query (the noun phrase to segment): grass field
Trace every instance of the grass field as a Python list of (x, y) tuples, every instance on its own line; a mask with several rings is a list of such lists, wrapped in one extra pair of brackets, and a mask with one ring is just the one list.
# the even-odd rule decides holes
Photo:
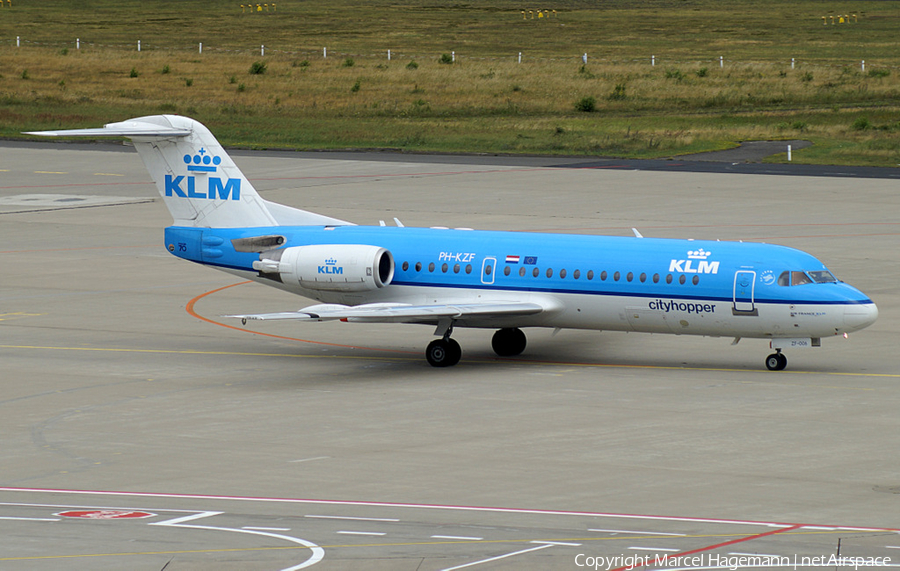
[[(658, 157), (726, 148), (742, 140), (805, 138), (816, 144), (792, 157), (799, 162), (896, 166), (900, 161), (900, 59), (896, 39), (900, 26), (900, 2), (856, 2), (847, 24), (833, 23), (819, 1), (730, 0), (560, 1), (534, 6), (508, 0), (457, 4), (427, 0), (394, 0), (389, 3), (314, 0), (278, 2), (266, 12), (250, 12), (238, 2), (205, 1), (15, 0), (0, 9), (0, 136), (17, 138), (22, 130), (94, 126), (143, 114), (179, 113), (207, 122), (224, 144), (263, 148), (385, 148), (416, 151), (570, 154)], [(542, 18), (527, 16), (537, 7), (555, 11)]]

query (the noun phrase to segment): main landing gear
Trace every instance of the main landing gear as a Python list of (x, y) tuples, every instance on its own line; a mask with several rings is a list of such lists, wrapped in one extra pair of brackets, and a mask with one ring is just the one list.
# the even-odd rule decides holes
[(450, 338), (449, 334), (442, 338), (434, 340), (426, 347), (426, 358), (429, 364), (435, 367), (448, 367), (456, 365), (459, 361), (461, 357), (461, 348), (457, 341)]
[(776, 349), (776, 353), (769, 355), (766, 359), (766, 365), (767, 369), (774, 371), (780, 371), (785, 369), (787, 364), (787, 360), (786, 356), (782, 353), (780, 349)]
[[(448, 367), (456, 365), (461, 357), (461, 346), (451, 338), (452, 327), (449, 327), (440, 339), (436, 339), (429, 343), (425, 353), (427, 362), (434, 367)], [(526, 346), (526, 336), (519, 328), (505, 328), (497, 331), (492, 338), (492, 348), (498, 356), (509, 357), (521, 354)]]
[(505, 357), (509, 357), (518, 355), (522, 353), (526, 346), (526, 336), (519, 328), (505, 328), (497, 331), (492, 338), (492, 348), (498, 356)]

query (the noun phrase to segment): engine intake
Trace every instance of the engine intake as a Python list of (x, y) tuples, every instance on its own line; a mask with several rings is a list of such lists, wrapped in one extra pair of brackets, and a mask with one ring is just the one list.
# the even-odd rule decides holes
[(321, 245), (300, 246), (262, 252), (259, 261), (253, 262), (253, 267), (262, 275), (287, 284), (297, 284), (306, 289), (325, 291), (369, 291), (384, 287), (391, 283), (394, 273), (394, 261), (390, 252), (382, 247), (365, 245), (327, 244)]

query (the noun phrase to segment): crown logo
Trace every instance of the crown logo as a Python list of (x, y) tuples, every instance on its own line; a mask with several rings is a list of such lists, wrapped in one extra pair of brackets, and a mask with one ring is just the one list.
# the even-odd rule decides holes
[(325, 264), (328, 265), (335, 265), (337, 264), (337, 260), (333, 258), (329, 258), (325, 260)]
[(689, 259), (706, 260), (710, 254), (712, 253), (701, 248), (695, 251), (688, 251), (687, 255)]
[(221, 157), (209, 155), (207, 150), (201, 147), (193, 156), (185, 154), (183, 158), (189, 172), (216, 172), (216, 168), (221, 162)]

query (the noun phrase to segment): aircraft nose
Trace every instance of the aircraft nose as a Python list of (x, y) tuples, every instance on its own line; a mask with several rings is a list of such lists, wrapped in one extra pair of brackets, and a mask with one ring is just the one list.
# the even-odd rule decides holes
[(850, 331), (860, 330), (870, 325), (875, 322), (878, 316), (878, 311), (877, 306), (873, 303), (846, 306), (844, 313), (845, 328)]

